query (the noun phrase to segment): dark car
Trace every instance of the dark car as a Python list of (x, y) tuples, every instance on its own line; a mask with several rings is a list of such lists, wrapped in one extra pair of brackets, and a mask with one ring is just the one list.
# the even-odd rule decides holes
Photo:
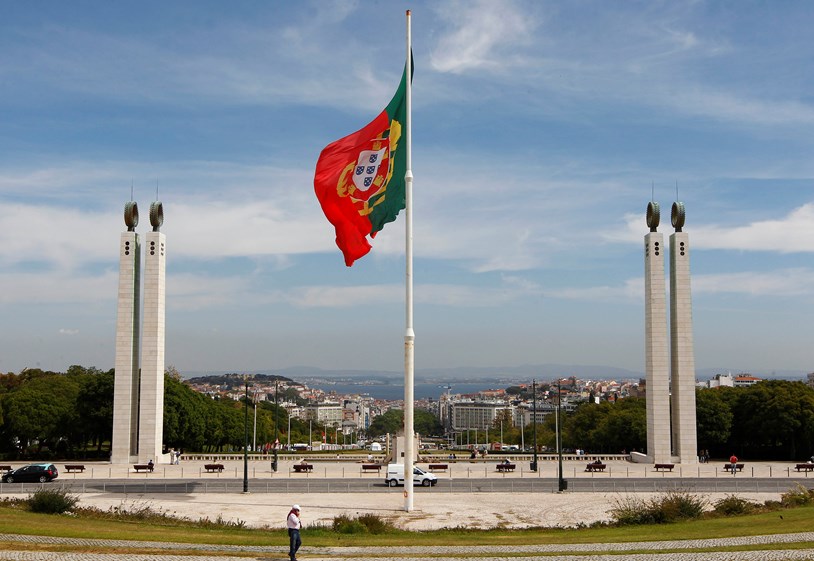
[(58, 477), (58, 471), (55, 465), (51, 464), (31, 464), (6, 473), (2, 477), (2, 482), (10, 483), (19, 482), (45, 482), (50, 481)]

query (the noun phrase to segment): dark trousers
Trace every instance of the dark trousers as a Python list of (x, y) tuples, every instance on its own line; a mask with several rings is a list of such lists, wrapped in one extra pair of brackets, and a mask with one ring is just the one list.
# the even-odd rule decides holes
[(292, 560), (296, 557), (296, 553), (301, 546), (301, 542), (300, 533), (299, 529), (290, 529), (289, 527), (288, 532), (290, 540), (290, 545), (289, 556)]

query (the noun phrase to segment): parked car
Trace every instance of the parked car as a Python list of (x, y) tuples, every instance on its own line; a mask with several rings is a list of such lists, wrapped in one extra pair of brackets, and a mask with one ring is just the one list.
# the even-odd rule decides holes
[(21, 482), (48, 482), (58, 477), (58, 471), (55, 465), (51, 464), (31, 464), (6, 473), (2, 477), (2, 482), (8, 483)]

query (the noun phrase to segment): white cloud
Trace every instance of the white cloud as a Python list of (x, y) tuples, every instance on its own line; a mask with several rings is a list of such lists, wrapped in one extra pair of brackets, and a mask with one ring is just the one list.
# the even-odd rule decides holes
[(169, 309), (189, 311), (214, 308), (219, 309), (241, 302), (254, 301), (251, 297), (251, 279), (241, 275), (232, 275), (215, 277), (188, 273), (168, 274), (166, 283), (167, 297), (167, 304)]
[(260, 9), (263, 17), (257, 21), (238, 21), (225, 18), (206, 28), (178, 26), (167, 32), (159, 23), (143, 33), (117, 33), (60, 24), (45, 25), (25, 31), (25, 39), (9, 46), (3, 71), (11, 90), (24, 87), (40, 96), (49, 96), (56, 92), (61, 96), (189, 107), (201, 106), (315, 104), (368, 109), (392, 93), (400, 73), (400, 66), (381, 68), (381, 61), (393, 59), (387, 51), (378, 58), (370, 56), (370, 34), (347, 34), (341, 24), (350, 17), (374, 18), (372, 14), (360, 11), (358, 2), (344, 1), (327, 3), (316, 2), (300, 11), (279, 27), (266, 21), (273, 14)]
[[(496, 307), (534, 295), (539, 295), (541, 291), (535, 284), (517, 277), (505, 277), (501, 286), (470, 286), (459, 284), (419, 283), (414, 286), (414, 303), (456, 307)], [(380, 304), (403, 304), (405, 297), (405, 286), (400, 284), (339, 287), (333, 286), (309, 286), (292, 290), (283, 298), (296, 306), (309, 307), (341, 308), (363, 306), (368, 307)]]
[[(800, 252), (805, 253), (814, 252), (814, 203), (807, 203), (778, 218), (751, 222), (742, 226), (694, 225), (688, 231), (693, 248), (697, 250), (733, 250), (746, 252), (765, 251), (783, 254)], [(631, 243), (641, 244), (646, 231), (643, 212), (641, 215), (629, 214), (625, 216), (625, 229), (602, 234), (609, 241), (625, 241)], [(667, 231), (665, 238), (672, 231), (668, 217), (665, 225), (663, 216), (660, 231)]]
[(814, 123), (814, 106), (799, 101), (775, 98), (771, 99), (761, 99), (744, 95), (739, 92), (727, 91), (717, 88), (693, 84), (686, 84), (666, 90), (661, 89), (661, 95), (653, 99), (689, 115), (697, 115), (723, 121), (763, 126), (780, 125), (793, 125), (797, 126)]
[[(227, 257), (279, 256), (330, 250), (335, 247), (332, 230), (322, 214), (310, 185), (310, 173), (268, 167), (196, 162), (179, 162), (165, 170), (157, 169), (166, 185), (160, 196), (164, 199), (165, 222), (162, 231), (168, 235), (168, 248), (174, 258), (209, 260)], [(141, 167), (138, 163), (119, 162), (94, 167), (83, 163), (62, 167), (20, 170), (0, 176), (0, 192), (17, 201), (23, 192), (31, 202), (3, 202), (4, 228), (0, 229), (0, 262), (6, 265), (32, 263), (68, 270), (90, 263), (116, 263), (119, 234), (124, 231), (123, 208), (130, 195), (129, 185), (121, 185), (118, 193), (106, 186), (126, 174), (126, 170)], [(144, 188), (136, 190), (136, 201), (141, 200), (138, 233), (149, 231), (149, 203), (154, 197), (153, 193), (143, 196)]]
[(393, 303), (404, 297), (404, 287), (396, 285), (368, 285), (364, 286), (343, 287), (331, 286), (312, 286), (295, 289), (288, 294), (287, 298), (293, 305), (309, 308), (317, 307), (342, 308), (354, 307), (362, 305), (371, 305)]
[(756, 221), (745, 225), (726, 228), (715, 226), (704, 226), (693, 228), (693, 238), (698, 238), (696, 245), (705, 249), (722, 249), (746, 251), (769, 251), (781, 253), (814, 252), (814, 203), (808, 203), (777, 219)]
[(453, 28), (449, 33), (440, 37), (431, 56), (432, 67), (437, 71), (458, 74), (474, 70), (483, 69), (504, 73), (508, 67), (514, 66), (510, 47), (527, 42), (535, 28), (535, 21), (527, 7), (510, 0), (498, 2), (481, 0), (474, 2), (458, 1), (436, 5), (436, 11), (440, 18)]
[[(37, 263), (63, 270), (70, 270), (79, 264), (115, 260), (117, 249), (116, 222), (119, 217), (111, 213), (84, 212), (74, 208), (66, 208), (18, 204), (4, 205), (5, 220), (4, 227), (0, 231), (0, 263), (6, 264)], [(110, 232), (110, 237), (105, 236), (103, 232)], [(122, 227), (118, 230), (124, 230), (122, 218)]]
[(742, 294), (754, 297), (784, 297), (810, 296), (814, 295), (814, 271), (809, 269), (797, 268), (764, 272), (758, 272), (752, 271), (746, 272), (700, 275), (692, 276), (692, 288), (694, 294)]
[(0, 293), (0, 304), (55, 304), (60, 303), (83, 304), (95, 304), (108, 300), (115, 301), (118, 272), (107, 271), (97, 275), (69, 273), (62, 271), (53, 271), (46, 273), (8, 273), (0, 274), (0, 285), (3, 289)]
[(603, 285), (583, 287), (571, 287), (556, 289), (550, 289), (545, 291), (546, 297), (578, 301), (617, 302), (621, 300), (633, 302), (643, 300), (644, 288), (643, 278), (629, 279), (619, 286)]

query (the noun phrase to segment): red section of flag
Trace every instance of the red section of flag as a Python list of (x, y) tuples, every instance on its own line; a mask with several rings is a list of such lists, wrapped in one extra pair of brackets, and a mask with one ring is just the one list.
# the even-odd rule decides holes
[(376, 234), (371, 232), (371, 224), (367, 215), (362, 215), (350, 197), (337, 193), (340, 177), (349, 166), (355, 166), (360, 152), (370, 145), (389, 125), (388, 115), (384, 110), (377, 118), (360, 130), (330, 144), (322, 151), (316, 165), (314, 184), (317, 197), (327, 218), (335, 227), (337, 245), (343, 253), (346, 265), (351, 266), (354, 261), (367, 254), (372, 248), (366, 238), (369, 234), (372, 238)]

